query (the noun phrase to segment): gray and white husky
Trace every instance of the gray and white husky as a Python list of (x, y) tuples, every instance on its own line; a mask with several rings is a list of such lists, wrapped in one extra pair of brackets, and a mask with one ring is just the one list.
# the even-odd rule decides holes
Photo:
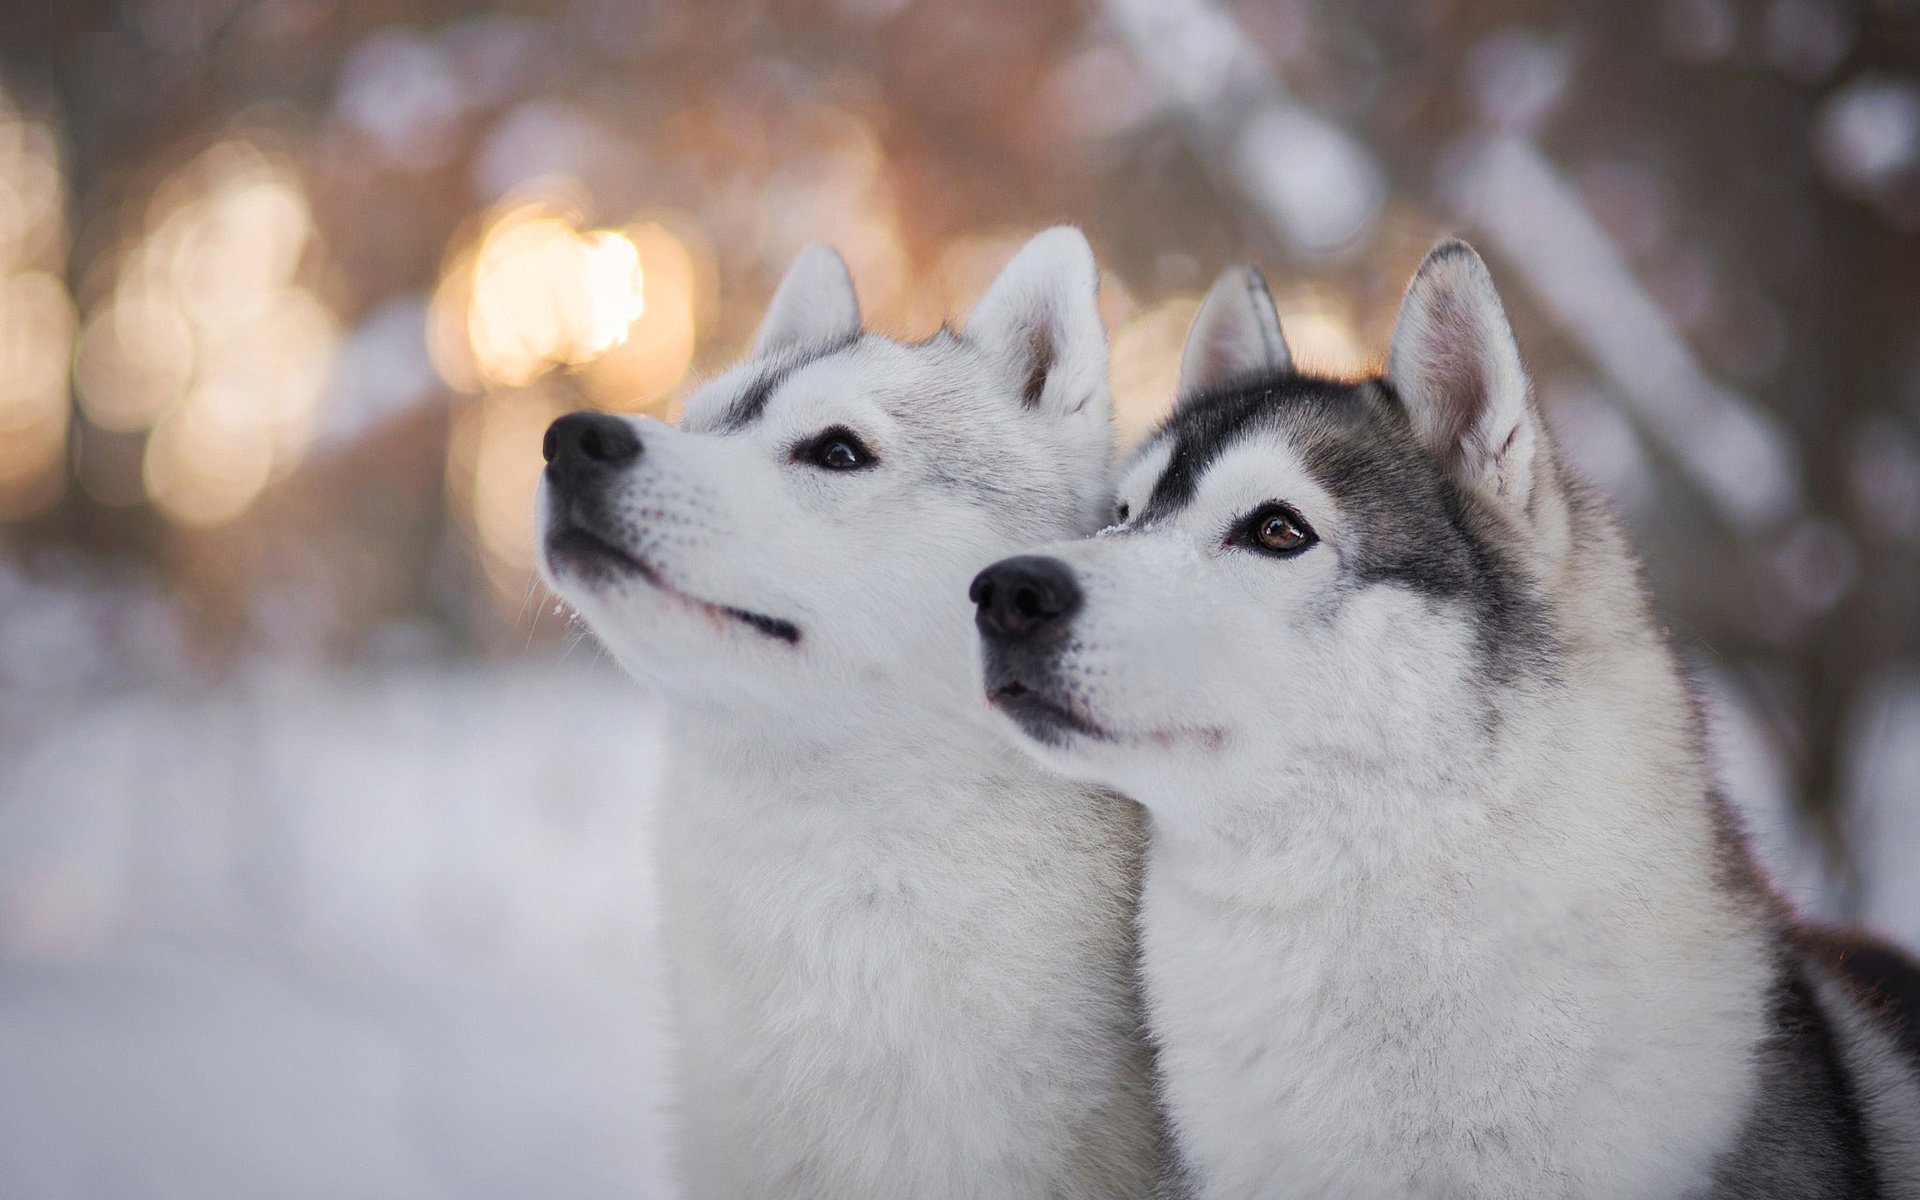
[(996, 558), (1034, 541), (1089, 532), (1104, 521), (1112, 470), (1110, 402), (1094, 260), (1083, 236), (1064, 227), (1038, 235), (1004, 268), (959, 333), (908, 345), (865, 331), (843, 261), (823, 245), (802, 254), (776, 293), (750, 358), (692, 395), (681, 427), (598, 414), (564, 416), (549, 430), (539, 508), (542, 571), (619, 661), (667, 698), (674, 756), (658, 837), (683, 1099), (682, 1171), (694, 1196), (721, 1198), (1098, 1198), (1148, 1195), (1157, 1163), (1156, 1129), (1134, 985), (1132, 929), (1142, 829), (1132, 806), (1044, 771), (1000, 737), (975, 687), (967, 579)]
[(1150, 813), (1142, 918), (1142, 974), (1183, 1194), (1210, 1197), (1908, 1197), (1920, 1195), (1920, 1045), (1795, 922), (1763, 882), (1710, 778), (1688, 684), (1652, 618), (1633, 557), (1611, 517), (1557, 461), (1487, 269), (1457, 241), (1429, 255), (1404, 300), (1384, 377), (1340, 381), (1293, 371), (1275, 312), (1256, 273), (1233, 273), (1209, 295), (1190, 336), (1177, 409), (1122, 477), (1113, 526), (1097, 537), (998, 563), (974, 582), (988, 695), (1043, 763), (1130, 794)]

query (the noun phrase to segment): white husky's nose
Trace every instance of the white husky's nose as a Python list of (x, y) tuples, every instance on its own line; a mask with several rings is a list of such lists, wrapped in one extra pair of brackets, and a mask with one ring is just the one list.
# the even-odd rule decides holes
[(556, 419), (546, 432), (543, 443), (547, 479), (552, 486), (567, 491), (595, 483), (629, 465), (641, 456), (644, 446), (630, 423), (622, 418), (596, 412), (575, 412)]

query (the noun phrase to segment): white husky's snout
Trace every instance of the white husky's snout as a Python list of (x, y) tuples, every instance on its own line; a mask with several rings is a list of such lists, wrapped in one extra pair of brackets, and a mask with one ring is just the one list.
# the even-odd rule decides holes
[[(547, 461), (539, 498), (540, 560), (544, 575), (589, 615), (617, 611), (638, 602), (653, 603), (663, 623), (691, 620), (719, 632), (796, 647), (802, 640), (797, 601), (774, 581), (757, 575), (752, 554), (737, 554), (729, 510), (741, 502), (712, 481), (727, 479), (729, 449), (721, 439), (684, 433), (656, 420), (585, 412), (560, 417), (549, 430), (542, 449)], [(602, 632), (611, 642), (622, 642), (628, 630)]]

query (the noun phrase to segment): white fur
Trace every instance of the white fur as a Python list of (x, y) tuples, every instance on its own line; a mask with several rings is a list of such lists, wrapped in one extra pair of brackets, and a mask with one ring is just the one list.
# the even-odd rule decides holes
[[(1680, 1197), (1706, 1182), (1715, 1156), (1735, 1139), (1755, 1091), (1752, 1047), (1765, 1031), (1772, 948), (1761, 916), (1717, 885), (1716, 838), (1683, 682), (1651, 624), (1618, 533), (1588, 509), (1576, 539), (1504, 317), (1477, 260), (1447, 250), (1416, 281), (1396, 336), (1391, 375), (1423, 438), (1448, 437), (1456, 478), (1496, 507), (1538, 577), (1547, 621), (1563, 640), (1558, 672), (1491, 687), (1468, 612), (1399, 585), (1357, 586), (1348, 571), (1366, 533), (1314, 479), (1283, 431), (1257, 433), (1222, 454), (1180, 511), (1143, 527), (1137, 518), (1170, 450), (1151, 443), (1117, 491), (1134, 520), (1097, 538), (1046, 549), (1071, 565), (1085, 595), (1058, 671), (1073, 709), (1110, 736), (1025, 743), (1051, 768), (1122, 790), (1150, 811), (1150, 845), (1141, 919), (1144, 980), (1174, 1144), (1206, 1198), (1315, 1197)], [(1222, 532), (1273, 499), (1295, 505), (1322, 542), (1283, 561), (1224, 544)]]
[[(1054, 230), (1030, 242), (981, 301), (966, 332), (911, 347), (870, 336), (814, 362), (804, 352), (844, 336), (854, 305), (832, 251), (809, 250), (777, 295), (757, 357), (692, 397), (682, 429), (636, 421), (645, 452), (617, 483), (618, 536), (659, 578), (593, 583), (545, 563), (549, 576), (621, 662), (672, 699), (675, 760), (660, 840), (663, 901), (681, 1040), (685, 1176), (695, 1198), (1122, 1197), (1148, 1193), (1158, 1153), (1130, 967), (1140, 824), (1128, 805), (1046, 773), (998, 738), (971, 684), (968, 582), (976, 570), (1025, 543), (1089, 530), (1103, 518), (1110, 453), (1109, 399), (1091, 253), (1077, 231)], [(796, 448), (834, 425), (856, 432), (878, 459), (869, 469), (834, 474), (796, 458)], [(731, 429), (727, 413), (756, 378), (783, 363), (792, 367), (757, 421)], [(726, 617), (718, 604), (794, 622), (802, 636), (791, 646)], [(542, 488), (542, 528), (557, 518), (551, 486)], [(1044, 365), (1035, 405), (1021, 397)]]
[(776, 290), (756, 337), (752, 357), (765, 358), (779, 353), (828, 342), (857, 333), (862, 323), (855, 292), (844, 261), (831, 246), (815, 243), (802, 251)]

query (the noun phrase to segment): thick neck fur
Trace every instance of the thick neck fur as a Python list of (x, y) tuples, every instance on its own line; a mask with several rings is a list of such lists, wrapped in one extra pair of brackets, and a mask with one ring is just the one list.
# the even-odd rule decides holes
[(921, 699), (824, 695), (808, 714), (734, 714), (724, 721), (695, 708), (678, 717), (670, 794), (661, 829), (664, 910), (681, 1036), (685, 1174), (694, 1197), (1123, 1197), (1149, 1194), (1158, 1151), (1133, 983), (1132, 907), (1136, 898), (1140, 827), (1131, 805), (1043, 772), (986, 725), (981, 708), (929, 688)]
[[(1546, 623), (1559, 634), (1554, 666), (1536, 679), (1488, 687), (1483, 705), (1439, 706), (1352, 745), (1303, 749), (1186, 785), (1214, 791), (1155, 803), (1142, 922), (1146, 986), (1176, 1142), (1198, 1194), (1208, 1197), (1315, 1196), (1680, 1196), (1708, 1180), (1716, 1154), (1734, 1138), (1752, 1086), (1751, 1045), (1762, 1035), (1773, 948), (1756, 903), (1717, 884), (1724, 858), (1684, 683), (1652, 624), (1621, 540), (1601, 514), (1576, 502), (1568, 556), (1548, 589)], [(1418, 600), (1375, 617), (1397, 628), (1415, 627)]]

